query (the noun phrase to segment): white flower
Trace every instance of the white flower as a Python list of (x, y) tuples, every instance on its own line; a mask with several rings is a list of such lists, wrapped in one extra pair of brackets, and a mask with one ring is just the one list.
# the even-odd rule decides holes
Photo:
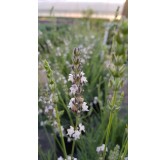
[(79, 126), (79, 130), (80, 132), (83, 131), (85, 132), (85, 126), (80, 123)]
[(99, 153), (101, 149), (100, 150), (100, 146), (96, 148), (97, 153)]
[(52, 113), (55, 118), (56, 116), (56, 114), (55, 109), (53, 109), (53, 113)]
[(86, 75), (85, 74), (82, 70), (81, 75), (82, 76)]
[[(97, 153), (103, 152), (105, 147), (105, 144), (102, 144), (102, 145), (96, 148)], [(108, 151), (108, 148), (106, 146), (106, 151)]]
[(74, 75), (70, 74), (69, 75), (68, 81), (74, 82), (72, 81), (74, 81), (73, 76)]
[(54, 121), (52, 125), (52, 126), (56, 127), (58, 123), (55, 121)]
[(84, 102), (83, 101), (82, 107), (82, 111), (89, 111), (88, 108), (88, 106), (86, 104), (88, 103)]
[(48, 110), (53, 110), (53, 107), (50, 105), (48, 108)]
[(71, 160), (71, 156), (67, 156), (67, 160)]
[(60, 156), (57, 160), (62, 160), (64, 159)]
[(47, 112), (49, 111), (47, 107), (45, 109), (45, 113), (49, 113)]
[(75, 130), (73, 135), (72, 135), (75, 140), (80, 139), (81, 132), (77, 130)]
[(51, 48), (53, 48), (53, 46), (50, 40), (48, 40), (50, 39), (46, 40), (47, 45)]
[(88, 82), (85, 76), (84, 77), (85, 73), (83, 72), (81, 72), (81, 83), (85, 83)]
[(82, 76), (81, 79), (81, 83), (87, 83), (88, 82), (86, 78), (87, 77)]
[(67, 142), (71, 142), (72, 140), (69, 136), (67, 139)]
[[(67, 160), (72, 160), (71, 157), (72, 156), (67, 156)], [(78, 159), (73, 157), (73, 160), (77, 160)]]
[[(57, 160), (64, 160), (63, 157), (60, 156)], [(67, 160), (71, 160), (71, 156), (67, 156)], [(78, 159), (73, 157), (73, 160), (77, 160)], [(66, 160), (66, 159), (65, 158), (65, 160)]]
[(75, 84), (73, 84), (70, 88), (71, 93), (70, 91), (70, 93), (75, 95), (76, 91), (78, 90), (78, 86)]
[(71, 125), (69, 130), (68, 128), (67, 131), (68, 132), (67, 135), (69, 135), (71, 137), (74, 132), (74, 129)]
[(94, 97), (93, 103), (96, 104), (97, 104), (98, 100), (98, 97)]
[(75, 98), (71, 98), (71, 100), (70, 100), (68, 108), (72, 108), (73, 106), (73, 104), (75, 100)]
[[(101, 149), (101, 151), (104, 151), (105, 145), (106, 144), (102, 144)], [(108, 151), (107, 147), (106, 146), (106, 151)]]
[(128, 156), (127, 158), (126, 156), (124, 160), (128, 160)]

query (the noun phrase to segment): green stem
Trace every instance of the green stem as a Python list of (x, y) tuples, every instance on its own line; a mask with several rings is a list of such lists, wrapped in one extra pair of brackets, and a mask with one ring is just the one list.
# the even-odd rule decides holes
[[(118, 160), (119, 160), (123, 159), (121, 158), (123, 154), (124, 154), (126, 149), (128, 146), (128, 137), (126, 137), (125, 142), (124, 142), (121, 150), (119, 156)], [(123, 151), (124, 149), (124, 153), (122, 153)], [(127, 147), (126, 148), (126, 146), (127, 146)]]
[(67, 158), (66, 146), (65, 145), (63, 134), (61, 129), (61, 125), (59, 116), (57, 106), (55, 106), (56, 115), (58, 126), (60, 136), (63, 149), (63, 153), (65, 158)]
[(66, 106), (66, 105), (63, 100), (61, 96), (59, 96), (60, 99), (69, 117), (71, 125), (75, 125), (73, 123), (73, 121), (71, 117), (71, 113), (70, 115), (69, 110)]
[(58, 144), (61, 150), (63, 151), (63, 148), (59, 141), (56, 137), (56, 134), (54, 137), (55, 140)]
[(105, 141), (105, 145), (103, 157), (103, 160), (105, 160), (106, 153), (106, 149), (109, 139), (110, 132), (113, 118), (113, 113), (111, 114), (110, 112), (109, 123), (107, 129), (106, 140)]
[[(75, 145), (75, 140), (73, 140), (72, 146), (71, 159), (73, 160), (73, 157)], [(77, 128), (78, 120), (78, 116), (76, 114), (76, 121), (75, 130)]]
[[(110, 112), (109, 121), (107, 128), (106, 138), (105, 142), (105, 146), (103, 156), (103, 160), (105, 160), (106, 152), (106, 148), (108, 144), (110, 133), (112, 122), (114, 115), (114, 113)], [(116, 91), (114, 91), (113, 96), (111, 103), (113, 104), (110, 104), (114, 107), (116, 100), (116, 95), (117, 95)]]

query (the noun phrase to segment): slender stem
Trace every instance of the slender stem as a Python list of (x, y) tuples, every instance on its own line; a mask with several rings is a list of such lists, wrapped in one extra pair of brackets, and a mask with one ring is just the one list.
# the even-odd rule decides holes
[[(114, 113), (110, 112), (109, 121), (107, 128), (106, 138), (105, 142), (105, 146), (103, 156), (103, 160), (105, 160), (106, 152), (106, 148), (108, 144), (109, 137), (111, 128), (112, 122), (114, 115)], [(112, 101), (111, 100), (111, 105), (114, 106), (116, 101), (116, 95), (117, 95), (116, 91), (114, 91)]]
[[(125, 150), (126, 150), (126, 144), (128, 148), (128, 137), (126, 137), (126, 138), (121, 149), (118, 160), (121, 160), (121, 156), (124, 154), (122, 153), (124, 149)], [(126, 151), (124, 151), (124, 152), (125, 152)]]
[(73, 140), (72, 147), (71, 157), (73, 158), (74, 150), (75, 144), (75, 140)]
[[(73, 140), (72, 146), (71, 159), (73, 159), (74, 150), (75, 146), (75, 140)], [(75, 130), (77, 128), (78, 120), (78, 116), (76, 114), (76, 121)]]
[(107, 128), (107, 132), (106, 136), (105, 145), (103, 157), (103, 160), (105, 160), (106, 153), (106, 149), (108, 142), (111, 128), (113, 116), (114, 116), (114, 113), (111, 114), (110, 112), (109, 123)]
[(127, 140), (124, 151), (122, 159), (123, 158), (124, 159), (127, 153), (128, 149), (128, 142)]
[(66, 105), (63, 100), (61, 96), (59, 96), (60, 99), (65, 109), (66, 110), (70, 120), (71, 125), (75, 125), (73, 123), (72, 117), (71, 119), (71, 114), (69, 112), (68, 107), (67, 109)]
[(63, 134), (61, 129), (61, 125), (59, 116), (57, 106), (55, 106), (56, 114), (57, 121), (58, 125), (59, 132), (62, 144), (63, 149), (64, 157), (67, 158), (66, 146), (65, 145)]
[(63, 148), (59, 141), (56, 137), (56, 134), (54, 137), (55, 140), (58, 144), (62, 151), (63, 151)]

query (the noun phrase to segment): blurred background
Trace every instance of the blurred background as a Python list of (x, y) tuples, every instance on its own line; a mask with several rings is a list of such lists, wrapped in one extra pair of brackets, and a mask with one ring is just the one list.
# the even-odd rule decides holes
[(38, 0), (38, 9), (39, 7), (38, 13), (40, 18), (42, 18), (50, 16), (50, 12), (51, 10), (52, 12), (51, 14), (55, 16), (56, 17), (75, 18), (79, 18), (83, 17), (83, 11), (88, 10), (93, 10), (93, 13), (92, 18), (96, 18), (107, 19), (111, 20), (114, 18), (114, 14), (118, 6), (119, 8), (119, 18), (121, 18), (121, 15), (125, 15), (126, 17), (128, 16), (127, 12), (128, 8), (127, 5), (128, 1), (124, 0)]

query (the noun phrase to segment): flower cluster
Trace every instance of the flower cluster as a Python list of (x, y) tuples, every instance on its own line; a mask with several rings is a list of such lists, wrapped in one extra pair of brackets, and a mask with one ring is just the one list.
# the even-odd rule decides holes
[[(97, 153), (99, 153), (99, 154), (104, 152), (105, 144), (102, 144), (102, 145), (96, 148)], [(106, 151), (108, 151), (108, 148), (106, 146)]]
[(78, 159), (73, 157), (73, 159), (70, 157), (72, 156), (67, 156), (67, 159), (64, 159), (61, 155), (57, 160), (76, 160)]
[(80, 98), (77, 97), (75, 98), (71, 98), (70, 102), (69, 103), (68, 108), (69, 108), (73, 111), (77, 111), (79, 113), (81, 111), (89, 111), (88, 108), (88, 107), (86, 102), (83, 102), (83, 98), (79, 97)]
[(69, 75), (68, 81), (71, 81), (72, 83), (71, 87), (70, 88), (70, 95), (73, 96), (74, 96), (70, 101), (68, 106), (73, 112), (80, 113), (82, 111), (89, 111), (88, 108), (87, 103), (86, 103), (81, 95), (81, 94), (83, 90), (83, 85), (87, 83), (88, 82), (85, 76), (84, 76), (85, 74), (82, 70), (81, 72), (81, 67), (80, 52), (79, 48), (75, 48), (74, 51), (73, 62), (72, 69), (72, 73), (70, 74)]
[(75, 140), (80, 139), (80, 136), (82, 131), (85, 132), (85, 129), (84, 124), (83, 126), (80, 122), (79, 127), (76, 127), (78, 128), (74, 130), (74, 127), (70, 126), (69, 130), (68, 128), (67, 130), (67, 134), (69, 137), (74, 139)]

